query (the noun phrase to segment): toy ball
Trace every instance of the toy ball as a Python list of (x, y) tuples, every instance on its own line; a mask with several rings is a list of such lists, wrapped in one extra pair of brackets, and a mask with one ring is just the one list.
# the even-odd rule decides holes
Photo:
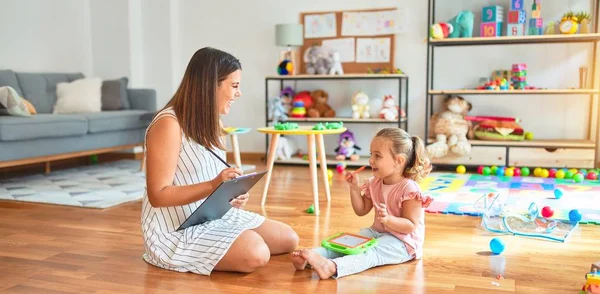
[(343, 174), (343, 173), (345, 169), (346, 168), (342, 165), (337, 165), (336, 168), (336, 172), (337, 170), (338, 174)]
[(491, 170), (491, 174), (495, 174), (498, 168), (498, 167), (494, 165), (493, 167), (492, 165), (490, 172)]
[(561, 199), (563, 195), (563, 193), (560, 189), (556, 189), (555, 188), (554, 193), (556, 199)]
[(584, 175), (578, 172), (578, 173), (573, 176), (573, 180), (575, 183), (579, 183), (583, 181), (584, 179)]
[(330, 180), (331, 180), (333, 176), (333, 171), (330, 169), (327, 170), (328, 178)]
[(557, 170), (555, 169), (551, 169), (547, 171), (549, 172), (548, 177), (552, 178), (556, 178), (555, 177)]
[(505, 176), (510, 177), (514, 176), (514, 170), (510, 168), (509, 168), (505, 170)]
[(567, 179), (572, 179), (574, 175), (574, 173), (573, 172), (569, 170), (570, 171), (565, 172), (565, 174), (564, 178)]
[(517, 168), (515, 168), (513, 172), (515, 177), (521, 176), (521, 169)]
[(542, 209), (541, 213), (543, 217), (548, 218), (552, 217), (554, 213), (554, 210), (549, 206), (544, 206)]
[(482, 170), (482, 175), (489, 176), (491, 173), (491, 168), (489, 167), (484, 167)]
[(281, 75), (288, 75), (293, 72), (293, 64), (291, 61), (287, 60), (284, 60), (279, 64), (278, 69), (278, 73)]
[(480, 174), (484, 173), (482, 172), (484, 168), (484, 166), (479, 166), (477, 170), (478, 175), (479, 174)]
[(589, 180), (597, 180), (597, 174), (595, 172), (591, 171), (587, 174), (586, 178)]
[(533, 173), (535, 177), (539, 177), (542, 171), (543, 170), (539, 167), (537, 167), (535, 168)]
[(489, 247), (490, 245), (490, 250), (495, 254), (500, 254), (504, 251), (505, 247), (505, 245), (503, 241), (498, 238), (493, 238), (490, 242)]
[(505, 172), (505, 169), (502, 167), (500, 167), (496, 169), (496, 176), (503, 176)]
[(565, 176), (565, 171), (561, 169), (562, 170), (557, 170), (555, 176), (555, 178), (559, 179), (563, 179)]
[(585, 177), (587, 175), (588, 171), (585, 169), (580, 169), (579, 172), (583, 174)]
[(574, 174), (575, 174), (579, 171), (577, 169), (573, 168), (569, 169), (569, 171), (570, 171)]
[(574, 209), (569, 212), (569, 220), (572, 222), (577, 222), (581, 221), (582, 217), (582, 216), (577, 209)]
[(464, 174), (466, 171), (466, 167), (463, 165), (459, 165), (458, 167), (457, 165), (456, 172), (460, 174)]
[(522, 167), (521, 170), (521, 175), (524, 176), (529, 176), (530, 174), (530, 169), (527, 167)]
[(549, 171), (546, 169), (542, 169), (542, 171), (541, 171), (539, 176), (543, 178), (547, 178), (549, 175)]

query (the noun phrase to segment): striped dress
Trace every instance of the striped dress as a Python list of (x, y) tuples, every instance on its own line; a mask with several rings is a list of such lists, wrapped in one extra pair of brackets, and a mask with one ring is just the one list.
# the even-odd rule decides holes
[[(237, 237), (245, 230), (255, 228), (261, 225), (265, 218), (258, 214), (235, 208), (231, 209), (223, 218), (215, 220), (180, 231), (175, 231), (196, 209), (204, 200), (180, 206), (155, 208), (151, 206), (146, 191), (144, 195), (142, 205), (141, 224), (145, 247), (144, 260), (149, 263), (158, 267), (179, 272), (190, 272), (209, 276), (216, 264), (221, 260)], [(205, 148), (191, 140), (187, 139), (182, 132), (182, 141), (173, 183), (174, 186), (196, 184), (214, 179), (226, 166)], [(175, 112), (170, 107), (157, 114), (146, 130), (146, 134), (156, 121), (162, 117), (169, 116), (176, 118)], [(214, 150), (221, 158), (225, 158), (225, 150)]]

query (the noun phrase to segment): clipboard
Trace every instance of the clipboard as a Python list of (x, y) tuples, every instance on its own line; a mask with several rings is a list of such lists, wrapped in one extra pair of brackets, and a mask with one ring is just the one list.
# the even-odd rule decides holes
[(230, 201), (243, 194), (247, 193), (267, 172), (267, 171), (256, 173), (256, 172), (241, 176), (231, 180), (222, 182), (201, 204), (180, 226), (177, 230), (183, 230), (191, 226), (199, 225), (200, 224), (223, 217), (232, 207)]

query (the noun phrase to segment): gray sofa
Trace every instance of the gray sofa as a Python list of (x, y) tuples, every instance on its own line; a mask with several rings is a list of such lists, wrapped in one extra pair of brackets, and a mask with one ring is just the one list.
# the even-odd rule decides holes
[(80, 73), (37, 73), (15, 72), (11, 70), (0, 70), (0, 86), (12, 86), (18, 94), (33, 104), (38, 113), (29, 117), (0, 115), (0, 167), (43, 162), (49, 162), (54, 160), (100, 153), (129, 148), (143, 143), (145, 129), (149, 123), (148, 117), (156, 110), (156, 91), (151, 89), (127, 89), (127, 96), (128, 101), (122, 110), (105, 111), (94, 113), (70, 114), (52, 114), (54, 105), (56, 101), (56, 84), (60, 82), (68, 82), (85, 77)]

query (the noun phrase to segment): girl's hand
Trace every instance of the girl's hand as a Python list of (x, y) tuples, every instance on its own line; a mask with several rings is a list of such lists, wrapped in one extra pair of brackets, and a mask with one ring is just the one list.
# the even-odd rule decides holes
[(247, 202), (249, 198), (249, 194), (247, 193), (240, 195), (234, 199), (230, 202), (233, 207), (238, 208), (240, 209), (244, 207)]
[(351, 190), (360, 190), (359, 181), (359, 177), (356, 172), (348, 172), (345, 176), (346, 182), (347, 180), (348, 185)]
[(217, 186), (222, 182), (233, 179), (243, 174), (241, 170), (240, 169), (231, 167), (232, 168), (227, 168), (221, 171), (213, 181), (216, 184), (215, 187)]
[(387, 207), (386, 204), (382, 203), (378, 205), (374, 204), (376, 211), (376, 215), (379, 221), (384, 225), (389, 221), (390, 217), (390, 216), (387, 211)]

